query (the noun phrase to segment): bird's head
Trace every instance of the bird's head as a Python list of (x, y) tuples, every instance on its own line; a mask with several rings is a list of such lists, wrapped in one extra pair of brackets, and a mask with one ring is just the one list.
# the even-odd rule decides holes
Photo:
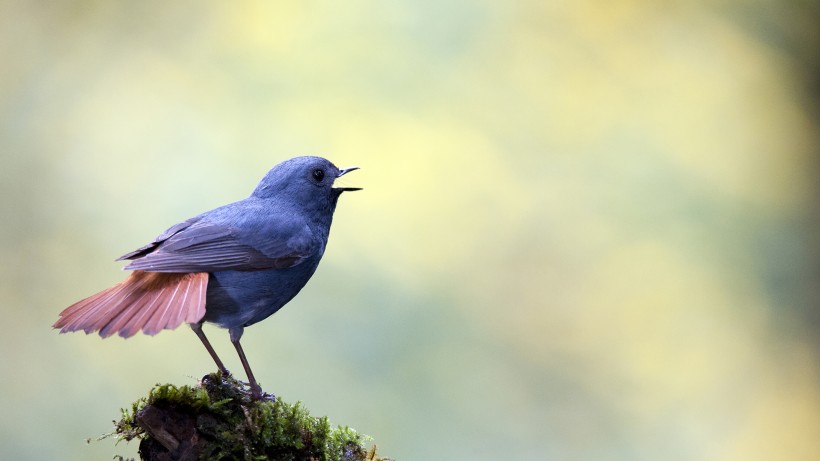
[(342, 192), (361, 190), (355, 187), (333, 187), (336, 179), (351, 171), (358, 169), (358, 167), (338, 168), (332, 163), (324, 158), (312, 156), (303, 156), (287, 160), (273, 167), (260, 182), (252, 195), (259, 198), (269, 198), (293, 200), (308, 208), (324, 208), (328, 207), (332, 210)]

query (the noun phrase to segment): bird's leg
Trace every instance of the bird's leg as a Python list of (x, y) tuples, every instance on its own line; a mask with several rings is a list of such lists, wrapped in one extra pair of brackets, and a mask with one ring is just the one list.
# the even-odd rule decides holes
[(247, 375), (248, 379), (250, 383), (252, 399), (256, 400), (260, 400), (262, 396), (262, 392), (261, 388), (255, 379), (246, 357), (241, 346), (240, 342), (238, 341), (233, 342)]
[(193, 323), (189, 325), (199, 338), (215, 362), (220, 372), (225, 376), (230, 376), (230, 373), (224, 365), (211, 345), (209, 341), (202, 330), (202, 323)]
[(253, 400), (260, 400), (262, 396), (262, 390), (255, 378), (240, 343), (240, 338), (243, 332), (243, 328), (239, 327), (240, 328), (233, 328), (229, 330), (230, 339), (238, 354), (245, 371), (251, 387), (251, 395)]

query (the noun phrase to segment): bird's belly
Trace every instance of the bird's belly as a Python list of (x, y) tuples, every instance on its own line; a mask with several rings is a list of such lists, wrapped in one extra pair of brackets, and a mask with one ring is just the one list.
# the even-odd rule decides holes
[(285, 269), (273, 269), (258, 271), (227, 271), (210, 273), (208, 282), (204, 321), (215, 323), (225, 328), (246, 327), (264, 319), (277, 311), (294, 297), (305, 285), (315, 270), (318, 262), (314, 265), (307, 261), (294, 267)]

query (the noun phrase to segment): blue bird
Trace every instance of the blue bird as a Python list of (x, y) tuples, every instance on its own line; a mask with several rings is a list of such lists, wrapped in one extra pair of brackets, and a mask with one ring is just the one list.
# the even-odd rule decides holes
[(72, 305), (62, 311), (54, 326), (62, 333), (81, 330), (87, 333), (98, 332), (103, 338), (116, 334), (127, 338), (141, 331), (149, 336), (188, 322), (224, 375), (230, 374), (202, 331), (202, 323), (210, 322), (227, 329), (247, 375), (253, 399), (260, 399), (263, 393), (252, 372), (240, 342), (244, 328), (265, 319), (276, 312), (298, 294), (314, 273), (325, 251), (332, 219), (338, 199), (343, 192), (361, 190), (353, 187), (333, 187), (334, 180), (358, 167), (340, 169), (321, 157), (303, 156), (284, 161), (271, 169), (248, 198), (211, 210), (171, 227), (150, 243), (119, 258), (130, 262), (125, 269), (134, 271), (123, 282)]

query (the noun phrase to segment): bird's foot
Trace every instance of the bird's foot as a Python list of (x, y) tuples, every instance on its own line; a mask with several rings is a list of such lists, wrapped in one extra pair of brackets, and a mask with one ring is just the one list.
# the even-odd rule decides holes
[(252, 386), (251, 391), (251, 399), (254, 401), (269, 401), (273, 402), (276, 400), (275, 395), (265, 392), (259, 387), (253, 388)]
[(258, 384), (254, 382), (245, 382), (221, 371), (217, 373), (206, 375), (200, 380), (201, 385), (207, 388), (215, 387), (213, 388), (226, 387), (231, 388), (234, 392), (243, 396), (243, 398), (253, 401), (275, 401), (275, 395), (264, 392)]
[(235, 379), (235, 381), (243, 386), (242, 393), (245, 395), (250, 397), (251, 401), (275, 401), (275, 395), (263, 391), (261, 387), (252, 383), (250, 383)]
[(250, 386), (251, 390), (251, 396), (252, 400), (256, 401), (261, 400), (263, 393), (263, 392), (260, 386), (251, 384), (253, 385)]

